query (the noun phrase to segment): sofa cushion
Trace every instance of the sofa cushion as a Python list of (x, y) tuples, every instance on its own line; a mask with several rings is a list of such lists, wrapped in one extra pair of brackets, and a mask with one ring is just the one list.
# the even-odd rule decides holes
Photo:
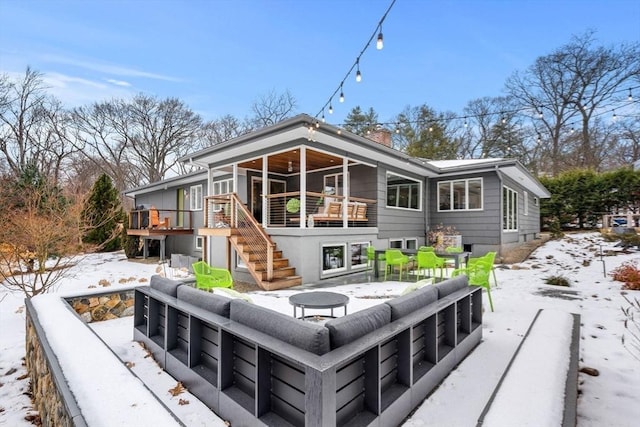
[(177, 290), (180, 285), (183, 285), (183, 282), (174, 280), (158, 275), (152, 275), (150, 281), (150, 287), (173, 297), (177, 297)]
[(211, 293), (186, 285), (178, 288), (177, 294), (177, 298), (182, 301), (189, 303), (213, 313), (229, 318), (231, 298)]
[(448, 279), (435, 285), (435, 287), (438, 291), (438, 298), (442, 298), (460, 289), (462, 289), (468, 286), (468, 277), (465, 275), (461, 275), (450, 279)]
[(336, 348), (351, 342), (391, 322), (391, 310), (389, 306), (385, 304), (381, 304), (338, 318), (329, 320), (325, 325), (329, 331), (331, 346), (332, 349)]
[(391, 321), (394, 321), (434, 302), (438, 300), (438, 291), (434, 286), (428, 285), (407, 294), (388, 301), (385, 304), (389, 305), (391, 310)]
[(281, 313), (276, 312), (267, 308), (252, 304), (240, 299), (232, 299), (230, 309), (230, 319), (297, 347), (319, 355), (326, 353), (330, 350), (329, 343), (329, 332), (324, 326), (296, 319)]

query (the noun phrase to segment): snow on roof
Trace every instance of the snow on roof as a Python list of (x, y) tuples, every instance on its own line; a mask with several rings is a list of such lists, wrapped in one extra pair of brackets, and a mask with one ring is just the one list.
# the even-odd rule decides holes
[(488, 158), (484, 159), (468, 159), (446, 160), (439, 160), (429, 161), (430, 164), (438, 168), (444, 169), (449, 168), (478, 165), (484, 164), (501, 162), (506, 159), (500, 158)]

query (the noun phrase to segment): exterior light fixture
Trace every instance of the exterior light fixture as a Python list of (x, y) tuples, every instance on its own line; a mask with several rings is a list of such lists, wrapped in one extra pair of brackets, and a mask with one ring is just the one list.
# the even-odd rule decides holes
[(376, 46), (377, 50), (382, 50), (383, 48), (383, 35), (381, 30), (381, 26), (380, 25), (380, 30), (378, 35), (377, 38)]
[(359, 58), (356, 63), (357, 67), (356, 78), (356, 82), (361, 82), (362, 78), (362, 76), (359, 67)]

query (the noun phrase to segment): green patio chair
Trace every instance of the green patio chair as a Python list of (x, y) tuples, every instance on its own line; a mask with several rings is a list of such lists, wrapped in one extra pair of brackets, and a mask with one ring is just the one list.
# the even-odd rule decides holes
[(425, 270), (425, 269), (430, 271), (430, 276), (435, 277), (436, 272), (436, 268), (440, 268), (440, 278), (443, 279), (443, 270), (445, 263), (445, 259), (438, 257), (434, 252), (426, 251), (419, 251), (416, 255), (416, 259), (417, 279), (419, 280), (421, 276), (421, 272)]
[[(463, 248), (458, 246), (449, 246), (445, 248), (445, 252), (448, 253), (461, 253), (463, 252)], [(455, 266), (456, 260), (450, 258), (446, 258), (448, 259), (445, 259), (445, 267), (448, 271), (449, 268), (455, 268)]]
[(422, 251), (433, 252), (435, 251), (435, 248), (432, 246), (420, 246), (418, 249), (418, 251)]
[(498, 253), (494, 252), (487, 252), (484, 256), (480, 257), (470, 258), (469, 259), (467, 263), (467, 266), (471, 266), (473, 265), (480, 260), (480, 261), (485, 260), (491, 265), (491, 273), (492, 273), (495, 285), (497, 288), (498, 284), (497, 279), (495, 273), (495, 268), (494, 264), (496, 255)]
[(492, 267), (488, 259), (478, 259), (473, 265), (457, 269), (452, 272), (452, 277), (455, 277), (464, 273), (468, 277), (469, 285), (480, 286), (486, 290), (490, 306), (491, 311), (494, 311), (490, 289), (489, 279)]
[(403, 268), (409, 261), (409, 256), (405, 255), (398, 249), (387, 249), (385, 252), (385, 260), (386, 264), (384, 281), (388, 280), (387, 279), (387, 274), (390, 268), (397, 266), (399, 266), (399, 280), (402, 281), (402, 274)]
[(192, 264), (193, 269), (196, 279), (196, 288), (208, 291), (216, 287), (227, 288), (233, 288), (233, 279), (230, 273), (227, 269), (211, 267), (204, 261), (200, 261)]

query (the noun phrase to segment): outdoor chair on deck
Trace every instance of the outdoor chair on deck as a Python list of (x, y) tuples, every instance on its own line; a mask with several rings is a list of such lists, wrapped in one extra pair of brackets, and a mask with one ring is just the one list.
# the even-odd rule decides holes
[(463, 274), (467, 275), (468, 279), (469, 285), (480, 286), (486, 290), (492, 313), (494, 311), (490, 289), (489, 279), (493, 265), (488, 259), (478, 259), (473, 265), (469, 265), (465, 268), (460, 268), (453, 271), (451, 276), (454, 277)]
[(229, 288), (233, 288), (233, 279), (230, 273), (227, 269), (211, 267), (204, 261), (199, 261), (192, 264), (193, 269), (196, 279), (196, 288), (208, 291), (216, 287)]
[(434, 252), (435, 250), (436, 249), (432, 246), (420, 246), (418, 249), (418, 251)]
[(419, 251), (416, 255), (416, 259), (417, 279), (419, 280), (424, 270), (429, 270), (431, 277), (435, 277), (436, 272), (436, 268), (440, 268), (440, 278), (443, 279), (443, 271), (445, 263), (445, 259), (438, 257), (434, 252), (428, 251)]
[[(445, 248), (445, 252), (448, 253), (454, 254), (455, 253), (461, 253), (463, 252), (463, 248), (458, 246), (449, 246)], [(445, 267), (448, 271), (449, 268), (455, 268), (456, 260), (450, 258), (446, 258), (448, 259), (445, 259)]]
[(387, 279), (387, 274), (390, 268), (397, 266), (399, 266), (399, 281), (402, 281), (402, 276), (403, 266), (409, 263), (409, 257), (403, 254), (400, 250), (396, 249), (389, 249), (385, 251), (385, 258), (386, 264), (384, 281), (388, 280)]
[[(367, 255), (368, 265), (369, 271), (373, 269), (375, 265), (375, 247), (371, 246), (367, 246)], [(378, 262), (385, 262), (385, 255), (383, 254), (379, 254), (378, 257)]]
[(152, 206), (149, 211), (150, 225), (151, 228), (163, 228), (168, 229), (170, 225), (170, 220), (168, 216), (164, 218), (160, 222), (159, 212), (156, 208)]

